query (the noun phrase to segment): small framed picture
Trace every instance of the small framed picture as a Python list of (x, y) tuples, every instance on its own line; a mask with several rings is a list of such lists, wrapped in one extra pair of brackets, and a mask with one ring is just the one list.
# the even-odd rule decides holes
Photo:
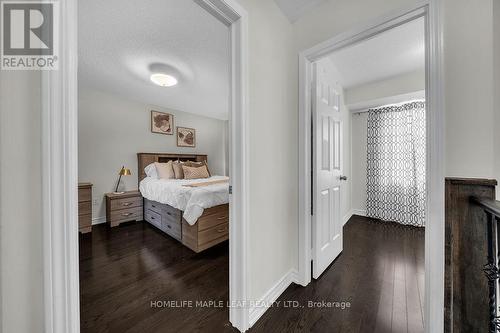
[(170, 135), (174, 135), (174, 117), (172, 114), (151, 110), (151, 132), (161, 134)]
[(177, 146), (180, 147), (195, 147), (196, 145), (196, 130), (191, 128), (179, 127), (177, 127)]

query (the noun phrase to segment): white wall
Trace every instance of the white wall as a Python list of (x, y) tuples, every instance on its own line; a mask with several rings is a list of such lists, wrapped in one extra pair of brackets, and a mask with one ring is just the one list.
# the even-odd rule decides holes
[(296, 246), (297, 238), (298, 169), (297, 132), (297, 57), (293, 50), (293, 37), (291, 25), (272, 0), (239, 0), (249, 15), (249, 93), (250, 179), (249, 198), (250, 228), (249, 289), (250, 299), (258, 300), (288, 272), (296, 265), (298, 259)]
[(122, 178), (122, 190), (138, 189), (137, 152), (194, 153), (207, 154), (209, 167), (212, 174), (224, 175), (226, 168), (226, 152), (227, 138), (224, 134), (228, 122), (184, 112), (155, 107), (155, 110), (172, 113), (174, 117), (174, 126), (182, 126), (196, 129), (196, 148), (176, 147), (176, 135), (166, 135), (151, 133), (150, 106), (140, 102), (136, 102), (125, 96), (121, 96), (84, 86), (79, 86), (79, 181), (88, 181), (93, 183), (93, 198), (96, 202), (93, 206), (93, 216), (94, 220), (105, 217), (105, 205), (104, 194), (114, 191), (118, 178), (117, 174), (122, 165), (129, 167), (133, 175)]
[(347, 105), (352, 105), (369, 101), (382, 99), (398, 95), (404, 95), (417, 92), (425, 89), (425, 70), (422, 69), (393, 77), (356, 86), (345, 90), (345, 99)]
[(494, 176), (493, 168), (494, 162), (493, 59), (492, 0), (473, 1), (463, 0), (445, 0), (445, 24), (444, 37), (445, 59), (445, 75), (446, 87), (445, 91), (446, 107), (446, 176), (458, 176), (490, 178)]
[(366, 214), (367, 184), (367, 122), (368, 112), (362, 112), (364, 113), (352, 114), (351, 117), (352, 163), (352, 210), (354, 214), (362, 215)]
[(1, 314), (0, 319), (0, 332), (34, 333), (43, 331), (43, 272), (41, 210), (41, 136), (40, 73), (29, 71), (2, 71), (0, 73), (0, 262), (1, 266), (0, 275)]

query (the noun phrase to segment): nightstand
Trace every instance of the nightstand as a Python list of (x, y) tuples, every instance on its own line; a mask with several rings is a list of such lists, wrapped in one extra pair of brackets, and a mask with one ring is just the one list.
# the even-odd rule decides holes
[(121, 223), (131, 221), (139, 221), (143, 220), (143, 199), (139, 191), (128, 191), (121, 194), (111, 193), (105, 194), (106, 200), (106, 213), (107, 221), (111, 227), (117, 226)]

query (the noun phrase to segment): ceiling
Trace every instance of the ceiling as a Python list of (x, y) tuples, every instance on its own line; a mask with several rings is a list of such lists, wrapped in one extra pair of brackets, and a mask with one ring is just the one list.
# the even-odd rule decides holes
[(410, 22), (377, 35), (370, 39), (342, 49), (329, 56), (337, 68), (341, 77), (339, 83), (346, 89), (364, 84), (382, 80), (403, 74), (419, 70), (424, 70), (425, 66), (425, 40), (424, 19), (422, 18)]
[(309, 10), (318, 5), (326, 1), (327, 0), (275, 0), (276, 3), (281, 10), (289, 20), (290, 22), (294, 22), (303, 15)]
[[(79, 84), (83, 86), (87, 85), (121, 95), (139, 102), (220, 119), (227, 119), (229, 107), (229, 32), (228, 28), (193, 1), (165, 0), (131, 1), (115, 0), (79, 0)], [(179, 84), (173, 87), (160, 87), (153, 84), (149, 77), (157, 67), (174, 75), (179, 79)]]

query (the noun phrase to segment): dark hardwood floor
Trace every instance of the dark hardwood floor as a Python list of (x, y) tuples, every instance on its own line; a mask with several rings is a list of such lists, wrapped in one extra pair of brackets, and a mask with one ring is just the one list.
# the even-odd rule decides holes
[[(237, 332), (228, 322), (228, 309), (224, 307), (195, 307), (194, 302), (216, 300), (224, 302), (228, 300), (228, 246), (227, 242), (199, 254), (193, 252), (146, 223), (133, 223), (110, 229), (103, 225), (95, 226), (91, 234), (80, 236), (81, 332)], [(249, 332), (423, 332), (424, 258), (424, 230), (391, 223), (383, 223), (355, 216), (344, 227), (344, 251), (325, 273), (307, 287), (291, 285), (279, 299), (281, 306), (269, 309)], [(193, 307), (176, 308), (151, 305), (152, 301), (177, 301), (192, 301)], [(308, 301), (344, 302), (344, 308), (309, 308)], [(283, 307), (285, 301), (298, 301), (299, 308)]]
[[(297, 300), (303, 308), (287, 309), (273, 308), (269, 309), (250, 332), (398, 332), (423, 332), (424, 266), (424, 229), (404, 226), (394, 223), (381, 222), (354, 215), (344, 227), (344, 247), (342, 253), (318, 280), (314, 281), (305, 288), (297, 285), (291, 285), (278, 300), (285, 301)], [(309, 300), (313, 301), (350, 302), (350, 308), (308, 308)]]
[(111, 229), (104, 225), (94, 226), (92, 233), (80, 236), (81, 332), (205, 332), (204, 327), (212, 329), (224, 328), (228, 321), (228, 309), (212, 308), (179, 308), (155, 307), (151, 305), (151, 301), (193, 300), (220, 300), (224, 301), (228, 299), (228, 285), (229, 267), (227, 242), (197, 254), (147, 223), (140, 222), (122, 225)]

